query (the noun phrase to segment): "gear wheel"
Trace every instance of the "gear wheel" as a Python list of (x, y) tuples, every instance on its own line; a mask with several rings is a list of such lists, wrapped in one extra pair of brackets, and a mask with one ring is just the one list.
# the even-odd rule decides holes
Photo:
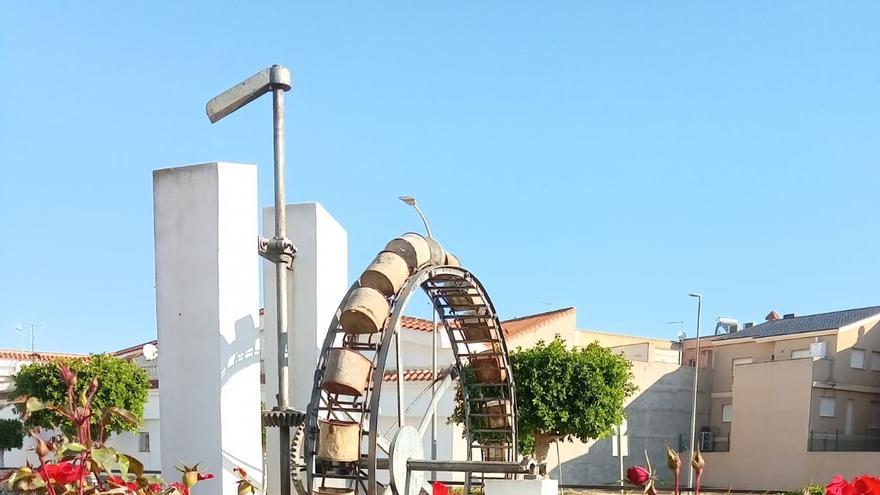
[(291, 433), (290, 448), (290, 467), (291, 479), (297, 495), (308, 495), (306, 474), (305, 453), (305, 424), (301, 420), (300, 423), (292, 429)]

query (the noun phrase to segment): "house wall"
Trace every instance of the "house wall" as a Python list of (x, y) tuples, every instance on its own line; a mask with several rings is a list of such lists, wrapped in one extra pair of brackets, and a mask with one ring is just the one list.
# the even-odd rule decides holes
[[(873, 387), (880, 386), (880, 371), (871, 371), (871, 362), (872, 352), (880, 352), (880, 318), (873, 318), (840, 329), (836, 343), (836, 352), (831, 363), (831, 371), (828, 377), (816, 374), (817, 380)], [(854, 348), (864, 350), (864, 369), (851, 368), (851, 355)]]
[(837, 474), (850, 477), (867, 472), (875, 472), (880, 462), (880, 452), (807, 452), (813, 389), (811, 373), (812, 361), (807, 359), (796, 359), (737, 366), (737, 385), (733, 391), (734, 417), (730, 452), (705, 453), (707, 468), (704, 474), (704, 483), (711, 487), (756, 490), (791, 490), (813, 482), (825, 484)]
[[(806, 360), (788, 360), (738, 366), (736, 371), (738, 382), (733, 391), (733, 398), (735, 422), (731, 431), (730, 451), (725, 453), (706, 453), (707, 468), (704, 474), (704, 483), (708, 486), (742, 489), (790, 489), (800, 486), (805, 478), (805, 460), (811, 386), (811, 363)], [(769, 459), (785, 459), (786, 469), (780, 471), (778, 462), (768, 462)]]
[[(633, 362), (634, 383), (640, 388), (626, 403), (628, 456), (624, 457), (625, 468), (635, 464), (643, 465), (646, 451), (661, 478), (666, 480), (668, 471), (658, 467), (664, 465), (666, 445), (683, 450), (689, 440), (693, 393), (693, 368), (684, 368), (674, 364), (651, 362)], [(619, 459), (612, 456), (612, 438), (588, 441), (561, 442), (558, 449), (563, 460), (561, 478), (565, 484), (611, 484), (620, 479)], [(707, 375), (701, 379), (698, 397), (698, 424), (706, 423), (711, 376)], [(551, 478), (560, 479), (559, 458), (552, 446), (547, 461)]]
[(660, 339), (650, 339), (642, 337), (590, 330), (577, 330), (575, 333), (576, 345), (581, 346), (585, 346), (593, 342), (598, 342), (605, 347), (616, 347), (635, 344), (650, 343), (655, 349), (676, 349), (678, 346), (678, 342)]

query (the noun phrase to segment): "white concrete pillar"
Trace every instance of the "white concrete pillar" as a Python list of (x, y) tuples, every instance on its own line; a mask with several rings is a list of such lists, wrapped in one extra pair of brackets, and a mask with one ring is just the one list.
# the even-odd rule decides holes
[[(336, 310), (348, 288), (347, 259), (347, 232), (319, 203), (287, 205), (287, 234), (298, 250), (288, 279), (289, 289), (289, 327), (288, 331), (289, 369), (289, 399), (291, 407), (305, 410), (310, 399), (316, 365), (326, 332)], [(265, 398), (267, 409), (277, 405), (277, 352), (275, 284), (274, 264), (263, 262), (264, 313), (264, 344)], [(278, 429), (269, 428), (267, 432), (267, 493), (278, 493)], [(264, 208), (263, 213), (263, 237), (274, 236), (274, 208)]]
[(260, 416), (260, 364), (257, 350), (259, 293), (257, 242), (258, 229), (257, 172), (255, 165), (210, 163), (153, 171), (157, 320), (158, 332), (162, 472), (167, 481), (178, 480), (174, 466), (199, 463), (201, 469), (214, 474), (215, 478), (196, 488), (196, 493), (218, 493), (234, 495), (238, 492), (232, 468), (241, 466), (259, 483), (262, 471)]

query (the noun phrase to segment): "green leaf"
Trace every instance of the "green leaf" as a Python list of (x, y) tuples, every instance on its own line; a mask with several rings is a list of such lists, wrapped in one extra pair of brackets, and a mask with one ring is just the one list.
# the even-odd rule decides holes
[(26, 402), (25, 407), (28, 414), (46, 409), (46, 405), (36, 397), (29, 397)]
[(101, 447), (91, 449), (91, 456), (94, 462), (105, 472), (111, 472), (116, 460), (117, 454), (114, 449), (107, 447)]
[(144, 466), (139, 460), (134, 457), (130, 456), (126, 454), (121, 454), (121, 456), (124, 456), (128, 462), (128, 471), (134, 474), (139, 478), (142, 478), (144, 475)]
[(129, 411), (125, 409), (115, 406), (107, 407), (107, 411), (112, 415), (118, 417), (122, 419), (128, 423), (133, 426), (138, 426), (140, 422), (139, 418)]
[(117, 456), (116, 462), (122, 475), (124, 479), (127, 478), (130, 463), (128, 457), (125, 455), (121, 454)]
[(80, 453), (86, 450), (85, 446), (79, 443), (73, 442), (68, 443), (64, 446), (64, 450), (69, 452), (76, 453)]

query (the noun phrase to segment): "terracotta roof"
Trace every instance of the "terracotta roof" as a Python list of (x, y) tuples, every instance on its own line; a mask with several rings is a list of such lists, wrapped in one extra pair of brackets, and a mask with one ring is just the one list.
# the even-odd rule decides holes
[[(404, 381), (414, 381), (427, 382), (431, 381), (431, 369), (406, 369), (404, 373)], [(397, 370), (392, 370), (384, 372), (383, 381), (388, 382), (396, 382), (398, 378)], [(449, 372), (449, 369), (440, 369), (438, 372), (438, 377), (442, 377)]]
[(73, 358), (85, 358), (89, 356), (82, 354), (62, 353), (40, 352), (36, 352), (9, 350), (0, 349), (0, 359), (6, 359), (22, 361), (34, 361), (47, 362)]
[(422, 332), (426, 332), (430, 333), (433, 329), (433, 322), (430, 320), (406, 316), (402, 316), (401, 323), (402, 327), (410, 330), (414, 330)]
[(156, 339), (126, 348), (112, 353), (113, 356), (119, 358), (129, 358), (141, 356), (143, 353), (143, 347), (148, 344), (158, 345), (158, 341), (159, 340)]
[(524, 332), (535, 329), (553, 321), (559, 317), (576, 311), (574, 307), (569, 307), (561, 309), (512, 319), (501, 322), (506, 337), (514, 337)]

